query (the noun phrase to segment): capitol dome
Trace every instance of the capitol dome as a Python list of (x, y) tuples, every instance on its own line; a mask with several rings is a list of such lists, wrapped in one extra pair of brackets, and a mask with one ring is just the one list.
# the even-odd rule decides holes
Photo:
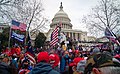
[(55, 28), (61, 21), (62, 24), (62, 28), (68, 29), (72, 29), (72, 24), (70, 23), (71, 21), (68, 16), (64, 11), (63, 8), (62, 3), (61, 1), (60, 9), (55, 15), (53, 19), (52, 18), (52, 23), (50, 25), (51, 28)]
[(67, 14), (63, 11), (63, 7), (60, 7), (60, 10), (55, 14), (54, 18), (60, 17), (69, 18)]

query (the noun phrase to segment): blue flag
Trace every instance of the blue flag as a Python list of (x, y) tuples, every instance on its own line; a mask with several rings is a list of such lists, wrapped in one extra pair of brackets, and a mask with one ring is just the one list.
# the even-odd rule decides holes
[(18, 34), (13, 31), (12, 30), (12, 34), (11, 37), (17, 39), (19, 41), (23, 42), (25, 37), (26, 36)]

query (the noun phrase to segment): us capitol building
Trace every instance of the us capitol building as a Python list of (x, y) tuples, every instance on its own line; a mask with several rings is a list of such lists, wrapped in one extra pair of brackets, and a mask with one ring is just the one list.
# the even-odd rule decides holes
[(61, 1), (60, 9), (55, 15), (53, 19), (52, 18), (52, 23), (50, 24), (50, 28), (48, 32), (45, 34), (47, 38), (46, 42), (47, 41), (50, 41), (51, 37), (51, 33), (52, 33), (56, 26), (58, 26), (59, 23), (60, 25), (60, 21), (62, 25), (61, 28), (61, 32), (65, 32), (64, 33), (66, 36), (67, 37), (71, 38), (73, 40), (79, 41), (77, 40), (84, 41), (95, 41), (96, 38), (91, 36), (87, 36), (87, 32), (84, 32), (80, 30), (74, 30), (72, 29), (73, 25), (72, 26), (71, 21), (67, 14), (65, 13), (63, 9), (62, 3)]

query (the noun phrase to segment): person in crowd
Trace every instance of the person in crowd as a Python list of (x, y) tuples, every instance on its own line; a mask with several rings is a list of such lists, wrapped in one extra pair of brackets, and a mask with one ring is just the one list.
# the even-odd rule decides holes
[(62, 52), (62, 55), (59, 57), (61, 57), (60, 64), (60, 70), (61, 74), (68, 74), (69, 72), (68, 73), (69, 69), (68, 71), (69, 59), (69, 52), (67, 51)]
[(56, 54), (50, 54), (49, 57), (49, 63), (51, 64), (52, 68), (59, 72), (60, 72), (60, 66), (59, 68), (60, 63), (60, 59), (58, 55)]
[(77, 74), (84, 74), (85, 67), (86, 61), (86, 59), (82, 60), (77, 64)]
[(85, 59), (80, 57), (75, 57), (77, 58), (74, 58), (72, 63), (69, 64), (69, 73), (72, 74), (78, 74), (77, 69), (77, 64), (81, 61)]
[(11, 74), (11, 72), (10, 69), (11, 71), (9, 64), (8, 66), (9, 58), (3, 55), (0, 55), (0, 61), (1, 59), (0, 64), (0, 74)]
[(83, 51), (82, 45), (79, 45), (79, 51)]
[(18, 64), (18, 70), (20, 70), (22, 65), (23, 60), (25, 59), (25, 56), (22, 52), (19, 57)]
[(14, 65), (16, 69), (18, 69), (18, 65), (17, 61), (18, 59), (16, 54), (13, 54), (12, 57), (11, 65), (12, 63)]
[(9, 65), (11, 70), (11, 74), (18, 74), (18, 65), (17, 58), (16, 54), (12, 54), (14, 55), (10, 56), (11, 60), (10, 58), (10, 65)]
[(49, 57), (48, 52), (44, 52), (46, 51), (38, 53), (37, 59), (37, 63), (39, 63), (35, 66), (36, 67), (32, 69), (29, 74), (61, 74), (53, 69), (52, 68), (52, 67), (49, 63)]
[(19, 74), (27, 74), (31, 71), (29, 69), (30, 63), (31, 62), (27, 59), (24, 59), (22, 63), (22, 66), (20, 70), (19, 69)]
[(101, 52), (97, 53), (88, 57), (86, 62), (84, 74), (120, 74), (120, 63), (117, 59), (113, 58), (113, 56), (107, 52), (102, 52), (100, 53)]
[(14, 53), (15, 55), (16, 50), (15, 46), (12, 46), (11, 51), (12, 56)]
[(74, 55), (75, 53), (75, 57), (79, 57), (80, 53), (79, 55), (79, 50), (75, 50), (75, 51)]
[(91, 55), (92, 54), (95, 54), (101, 51), (100, 50), (98, 47), (95, 47), (92, 51)]
[(21, 52), (21, 48), (18, 46), (16, 46), (16, 51), (15, 51), (17, 55), (18, 56), (19, 56)]

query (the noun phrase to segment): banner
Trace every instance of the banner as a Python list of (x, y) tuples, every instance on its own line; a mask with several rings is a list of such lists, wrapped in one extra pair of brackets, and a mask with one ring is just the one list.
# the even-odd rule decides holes
[(25, 37), (26, 36), (18, 34), (13, 31), (12, 30), (12, 34), (11, 37), (17, 39), (19, 41), (23, 42)]

